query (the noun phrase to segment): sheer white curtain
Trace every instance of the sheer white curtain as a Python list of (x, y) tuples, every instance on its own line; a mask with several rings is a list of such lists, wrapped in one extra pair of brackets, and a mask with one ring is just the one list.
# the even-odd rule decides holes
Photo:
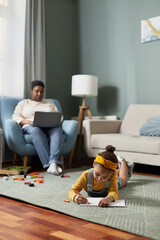
[(46, 83), (46, 62), (45, 51), (46, 53), (45, 44), (45, 4), (44, 0), (27, 0), (26, 5), (26, 12), (25, 33), (25, 69), (24, 90), (24, 97), (29, 99), (30, 95), (31, 81), (36, 80), (40, 80)]
[(25, 18), (26, 0), (0, 0), (0, 96), (8, 96), (23, 97), (24, 91), (24, 57), (25, 23)]

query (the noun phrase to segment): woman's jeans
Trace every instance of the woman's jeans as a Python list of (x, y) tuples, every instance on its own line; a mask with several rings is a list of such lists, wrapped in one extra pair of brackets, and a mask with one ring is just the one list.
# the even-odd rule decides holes
[(22, 127), (23, 134), (28, 134), (32, 136), (32, 141), (35, 147), (42, 164), (45, 169), (47, 167), (52, 163), (62, 164), (61, 154), (62, 144), (62, 129), (60, 125), (60, 127), (50, 128), (45, 128), (35, 127), (31, 125), (28, 125), (23, 128)]

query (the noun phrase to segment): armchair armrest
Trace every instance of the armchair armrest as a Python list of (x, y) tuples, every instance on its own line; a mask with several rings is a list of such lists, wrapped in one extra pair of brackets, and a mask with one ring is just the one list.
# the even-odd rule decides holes
[(68, 154), (71, 150), (76, 140), (78, 132), (79, 126), (78, 122), (74, 120), (64, 120), (62, 124), (62, 128), (63, 132), (65, 135), (65, 141), (63, 145), (63, 151), (62, 149), (63, 154)]
[(98, 120), (92, 119), (90, 120), (84, 120), (83, 123), (84, 141), (85, 148), (88, 155), (91, 156), (90, 152), (91, 146), (91, 135), (96, 134), (118, 133), (122, 122), (122, 120)]
[(20, 143), (24, 141), (24, 136), (23, 138), (22, 130), (18, 123), (16, 121), (9, 119), (7, 120), (6, 120), (5, 124), (6, 140), (9, 146), (11, 145), (11, 150), (13, 147), (13, 142), (17, 141), (18, 142)]
[(105, 133), (118, 133), (122, 122), (122, 120), (96, 120), (92, 119), (90, 120), (84, 120), (83, 123), (83, 127), (85, 132), (89, 132), (90, 135), (94, 134)]
[[(9, 147), (12, 151), (17, 153), (21, 155), (35, 155), (37, 154), (35, 149), (33, 145), (29, 144), (28, 145), (25, 140), (24, 138), (24, 134), (23, 136), (22, 130), (20, 126), (16, 121), (9, 119), (5, 121), (5, 138), (7, 143)], [(27, 144), (27, 148), (26, 149), (26, 144)]]

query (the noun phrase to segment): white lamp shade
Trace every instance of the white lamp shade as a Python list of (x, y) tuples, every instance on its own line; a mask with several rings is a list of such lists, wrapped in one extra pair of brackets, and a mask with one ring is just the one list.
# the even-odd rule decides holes
[(73, 76), (72, 77), (72, 87), (71, 94), (74, 96), (97, 96), (98, 94), (98, 77), (90, 75), (75, 75)]

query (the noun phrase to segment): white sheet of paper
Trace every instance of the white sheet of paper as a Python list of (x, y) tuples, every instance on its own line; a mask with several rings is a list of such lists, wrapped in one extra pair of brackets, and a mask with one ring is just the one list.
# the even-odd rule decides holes
[[(87, 198), (89, 203), (91, 204), (80, 204), (80, 206), (98, 206), (99, 201), (103, 198)], [(111, 202), (109, 206), (110, 207), (125, 207), (125, 200), (118, 200), (114, 202)]]

